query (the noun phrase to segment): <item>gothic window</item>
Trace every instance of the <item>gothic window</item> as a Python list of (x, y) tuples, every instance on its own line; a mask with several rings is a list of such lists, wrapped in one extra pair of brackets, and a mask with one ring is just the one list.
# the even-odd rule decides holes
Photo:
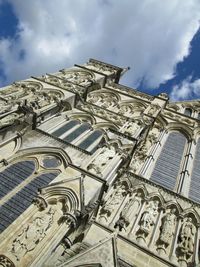
[(57, 137), (59, 137), (74, 127), (80, 123), (76, 120), (72, 120), (72, 121), (67, 122), (61, 126), (57, 129), (50, 133), (53, 135)]
[(190, 117), (192, 116), (192, 109), (190, 108), (185, 108), (184, 114)]
[[(3, 231), (28, 208), (31, 204), (34, 197), (36, 196), (38, 189), (46, 186), (52, 181), (53, 181), (60, 171), (60, 167), (62, 163), (58, 157), (51, 155), (44, 155), (42, 158), (41, 155), (38, 159), (38, 163), (36, 165), (36, 161), (34, 158), (24, 159), (9, 166), (0, 172), (0, 233)], [(36, 172), (37, 168), (39, 162), (44, 168), (41, 175)], [(48, 170), (53, 169), (55, 170)]]
[(38, 188), (41, 188), (46, 186), (59, 174), (56, 172), (52, 173), (47, 173), (40, 175), (36, 177), (13, 196), (9, 199), (2, 205), (0, 207), (0, 232), (4, 231), (7, 227), (25, 211), (31, 204), (33, 199), (37, 194)]
[(193, 201), (200, 202), (200, 168), (200, 137), (198, 140), (195, 154), (193, 167), (191, 176), (191, 180), (189, 192), (189, 199), (190, 197)]
[(100, 138), (103, 134), (101, 130), (96, 130), (94, 131), (81, 142), (78, 146), (83, 149), (88, 150), (90, 150), (91, 147), (92, 152), (96, 152), (95, 151), (97, 147), (99, 142), (97, 144), (96, 141), (100, 141)]
[(166, 141), (158, 158), (155, 164), (155, 166), (150, 178), (153, 181), (171, 190), (174, 190), (180, 170), (182, 160), (187, 139), (186, 138), (182, 133), (178, 132), (171, 132), (168, 136)]
[(90, 124), (88, 123), (84, 123), (82, 124), (68, 135), (62, 139), (68, 142), (71, 142), (75, 140), (76, 139), (85, 132), (90, 129)]
[(30, 160), (25, 160), (27, 161), (22, 161), (14, 164), (6, 168), (4, 171), (0, 172), (0, 199), (3, 197), (12, 190), (18, 185), (31, 175), (34, 171), (35, 169), (35, 165), (34, 161)]

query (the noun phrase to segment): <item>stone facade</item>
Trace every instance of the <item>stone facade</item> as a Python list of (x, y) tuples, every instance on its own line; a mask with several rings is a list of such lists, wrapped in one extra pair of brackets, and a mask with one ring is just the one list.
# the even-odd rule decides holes
[(0, 267), (19, 267), (23, 266), (40, 267), (66, 266), (73, 267), (114, 267), (158, 267), (177, 266), (185, 267), (200, 266), (200, 175), (200, 101), (191, 101), (170, 103), (167, 94), (152, 96), (119, 84), (119, 79), (127, 70), (91, 59), (88, 63), (39, 77), (33, 77), (24, 81), (17, 82), (0, 90), (0, 189)]

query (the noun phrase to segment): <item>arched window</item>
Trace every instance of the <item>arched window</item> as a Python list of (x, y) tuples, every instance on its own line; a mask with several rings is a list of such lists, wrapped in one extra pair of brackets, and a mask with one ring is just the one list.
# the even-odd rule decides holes
[(193, 201), (200, 202), (200, 137), (197, 142), (196, 150), (194, 160), (192, 172), (191, 177), (190, 187), (189, 192), (189, 199), (190, 197)]
[(177, 179), (180, 169), (181, 163), (183, 156), (184, 150), (186, 143), (187, 139), (186, 138), (182, 133), (178, 132), (171, 132), (168, 136), (166, 141), (159, 156), (157, 160), (153, 171), (151, 175), (150, 180), (151, 180), (171, 190), (174, 190), (175, 184), (176, 186)]
[(3, 197), (12, 190), (23, 181), (30, 176), (31, 176), (35, 169), (35, 165), (34, 161), (30, 160), (28, 160), (24, 161), (18, 162), (6, 168), (4, 171), (0, 172), (0, 199)]
[[(79, 147), (83, 149), (88, 150), (94, 152), (95, 152), (96, 149), (98, 145), (101, 138), (100, 138), (103, 134), (104, 133), (100, 130), (96, 130), (94, 131), (81, 142), (78, 146)], [(97, 144), (96, 142), (97, 140)]]
[[(60, 172), (62, 161), (57, 157), (53, 155), (47, 154), (49, 155), (44, 155), (39, 157), (36, 165), (36, 158), (30, 158), (24, 159), (9, 166), (0, 173), (0, 233), (3, 231), (28, 208), (31, 204), (33, 199), (37, 194), (38, 189), (46, 186), (52, 181), (53, 181)], [(39, 163), (43, 167), (41, 175), (36, 172)]]
[(184, 114), (187, 116), (191, 117), (192, 115), (192, 109), (190, 108), (185, 108)]
[(65, 133), (71, 129), (75, 126), (79, 124), (80, 123), (76, 120), (73, 120), (65, 123), (57, 129), (51, 132), (51, 134), (57, 137), (59, 137), (63, 135)]

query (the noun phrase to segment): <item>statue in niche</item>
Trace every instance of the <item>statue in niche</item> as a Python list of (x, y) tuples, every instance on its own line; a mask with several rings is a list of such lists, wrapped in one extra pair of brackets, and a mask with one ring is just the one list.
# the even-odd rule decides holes
[(169, 245), (173, 236), (175, 230), (176, 220), (176, 214), (175, 216), (176, 209), (171, 209), (163, 218), (162, 223), (160, 236), (159, 240), (164, 244), (167, 246)]
[(87, 170), (97, 174), (101, 176), (102, 176), (102, 171), (104, 168), (114, 157), (116, 155), (115, 148), (113, 147), (107, 148), (109, 147), (104, 147), (100, 154), (96, 156), (96, 158), (88, 165)]
[(136, 195), (133, 196), (129, 198), (129, 199), (125, 205), (120, 215), (120, 217), (118, 221), (116, 222), (115, 227), (116, 228), (118, 227), (120, 231), (124, 230), (125, 232), (127, 227), (132, 221), (132, 223), (134, 222), (133, 218), (137, 216), (139, 209), (141, 205), (142, 192), (137, 192)]
[(27, 253), (33, 250), (34, 250), (37, 245), (46, 235), (47, 230), (50, 228), (53, 222), (53, 217), (55, 213), (55, 211), (51, 206), (48, 211), (42, 215), (35, 218), (34, 218), (32, 222), (28, 223), (18, 235), (16, 239), (13, 240), (11, 251), (15, 256), (19, 261), (26, 253)]
[(135, 122), (130, 122), (123, 128), (122, 129), (122, 133), (127, 134), (131, 136), (135, 136), (133, 135), (139, 130), (141, 126), (141, 122), (137, 121)]
[(152, 227), (155, 223), (156, 217), (158, 213), (158, 208), (159, 202), (157, 201), (151, 201), (146, 209), (142, 215), (140, 222), (140, 230), (145, 233), (148, 234), (149, 234), (151, 230), (151, 225)]
[(182, 253), (188, 255), (186, 256), (191, 256), (193, 254), (194, 248), (194, 237), (196, 230), (196, 229), (193, 223), (192, 222), (192, 218), (187, 218), (183, 224), (181, 228), (180, 234), (180, 238), (181, 242), (180, 241), (179, 247)]
[(106, 217), (102, 214), (107, 214), (107, 216), (110, 216), (115, 209), (121, 202), (126, 193), (126, 186), (122, 184), (119, 184), (116, 188), (112, 193), (108, 200), (103, 206), (101, 212), (100, 221), (102, 217)]

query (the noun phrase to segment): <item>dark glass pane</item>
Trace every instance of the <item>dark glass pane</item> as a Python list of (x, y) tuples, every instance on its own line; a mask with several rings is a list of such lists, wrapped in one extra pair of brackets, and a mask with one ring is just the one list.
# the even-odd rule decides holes
[(175, 186), (177, 177), (178, 175), (181, 162), (183, 155), (184, 149), (186, 142), (186, 137), (182, 134), (177, 132), (173, 132), (169, 134), (169, 135), (157, 160), (153, 171), (150, 179), (155, 182), (171, 190), (173, 190)]
[(102, 135), (102, 131), (98, 130), (95, 131), (91, 134), (77, 146), (81, 147), (79, 148), (86, 149)]
[(65, 133), (66, 132), (76, 125), (80, 124), (79, 123), (79, 122), (74, 120), (69, 122), (68, 122), (63, 125), (58, 129), (52, 132), (51, 134), (58, 137)]
[(200, 139), (198, 139), (194, 160), (193, 171), (192, 169), (191, 180), (189, 194), (189, 199), (190, 197), (193, 201), (200, 202)]
[(68, 142), (71, 142), (84, 132), (89, 129), (90, 129), (90, 125), (87, 123), (85, 123), (83, 124), (67, 136), (64, 138), (62, 139)]
[(48, 168), (55, 168), (61, 165), (61, 163), (60, 159), (53, 156), (46, 156), (42, 161), (42, 163), (43, 167)]
[(10, 166), (0, 173), (0, 199), (6, 195), (6, 194), (12, 190), (23, 181), (29, 177), (34, 171), (35, 169), (35, 165), (34, 161), (30, 161), (26, 160), (28, 161), (24, 161), (16, 163)]
[(192, 113), (192, 110), (189, 108), (185, 108), (184, 114), (191, 117)]
[(33, 180), (27, 185), (18, 192), (10, 199), (0, 207), (0, 232), (4, 231), (7, 227), (25, 211), (31, 204), (33, 199), (37, 194), (37, 192), (39, 188), (47, 186), (58, 174), (59, 173), (47, 173), (41, 175), (37, 177)]

